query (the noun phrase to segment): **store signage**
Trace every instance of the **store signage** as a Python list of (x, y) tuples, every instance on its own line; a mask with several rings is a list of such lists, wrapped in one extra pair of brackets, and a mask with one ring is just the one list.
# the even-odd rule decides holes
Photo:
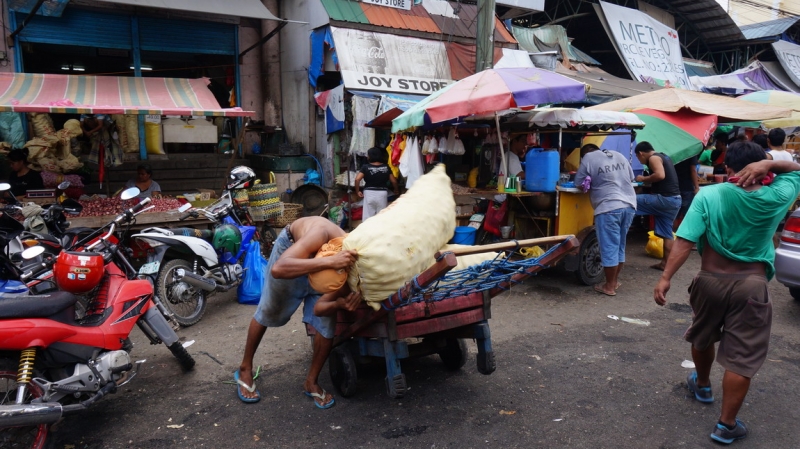
[(410, 10), (414, 0), (361, 0), (365, 3), (383, 6), (395, 8), (399, 9)]
[(347, 88), (354, 89), (423, 94), (427, 95), (440, 89), (451, 82), (451, 72), (444, 42), (349, 29), (330, 27), (344, 83)]
[(408, 76), (367, 73), (343, 70), (341, 72), (345, 86), (351, 89), (369, 90), (388, 92), (428, 95), (443, 88), (453, 81), (449, 80), (437, 79), (431, 79)]
[(800, 46), (786, 41), (781, 40), (772, 44), (775, 53), (779, 60), (781, 65), (795, 84), (800, 85)]
[(601, 1), (600, 4), (607, 23), (607, 27), (619, 53), (632, 75), (639, 81), (670, 87), (693, 89), (690, 80), (684, 69), (679, 38), (677, 32), (646, 14), (637, 10), (611, 4)]

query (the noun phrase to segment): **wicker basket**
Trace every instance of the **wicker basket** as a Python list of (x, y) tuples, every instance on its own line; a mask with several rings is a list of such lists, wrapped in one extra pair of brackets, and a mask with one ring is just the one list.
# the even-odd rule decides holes
[(299, 218), (303, 210), (303, 206), (299, 204), (289, 203), (282, 203), (282, 214), (279, 216), (268, 220), (275, 227), (283, 227), (290, 224), (298, 218)]

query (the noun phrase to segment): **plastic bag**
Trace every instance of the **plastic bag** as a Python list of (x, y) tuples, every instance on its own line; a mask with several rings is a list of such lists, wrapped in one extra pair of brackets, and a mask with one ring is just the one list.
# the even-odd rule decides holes
[(266, 260), (261, 254), (260, 243), (254, 240), (250, 242), (249, 248), (244, 260), (244, 266), (245, 272), (242, 282), (237, 289), (238, 302), (241, 304), (254, 305), (258, 305), (265, 282), (265, 271), (268, 264)]
[(653, 230), (648, 232), (649, 238), (645, 248), (646, 253), (650, 256), (659, 259), (663, 259), (663, 239), (655, 235)]

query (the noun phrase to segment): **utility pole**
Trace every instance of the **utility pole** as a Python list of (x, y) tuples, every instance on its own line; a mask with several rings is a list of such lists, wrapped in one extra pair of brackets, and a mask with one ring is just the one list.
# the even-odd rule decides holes
[(476, 73), (493, 67), (494, 41), (495, 17), (495, 0), (478, 0), (477, 3), (478, 8), (477, 17), (476, 46)]

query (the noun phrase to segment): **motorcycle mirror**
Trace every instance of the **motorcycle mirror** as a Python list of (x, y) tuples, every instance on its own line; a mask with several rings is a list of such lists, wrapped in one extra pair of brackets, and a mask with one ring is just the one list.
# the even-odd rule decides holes
[(21, 254), (23, 259), (28, 260), (32, 259), (42, 254), (45, 250), (43, 246), (38, 245), (25, 249)]
[(192, 208), (192, 207), (191, 203), (188, 203), (181, 205), (178, 210), (178, 211), (182, 213)]
[(136, 197), (140, 193), (140, 189), (136, 187), (132, 187), (125, 190), (120, 194), (120, 198), (123, 200), (129, 200)]
[(71, 186), (69, 185), (71, 185), (69, 181), (64, 181), (60, 183), (59, 183), (57, 187), (57, 189), (62, 191), (65, 190)]
[(11, 189), (11, 185), (7, 183), (0, 183), (0, 191), (6, 191)]

